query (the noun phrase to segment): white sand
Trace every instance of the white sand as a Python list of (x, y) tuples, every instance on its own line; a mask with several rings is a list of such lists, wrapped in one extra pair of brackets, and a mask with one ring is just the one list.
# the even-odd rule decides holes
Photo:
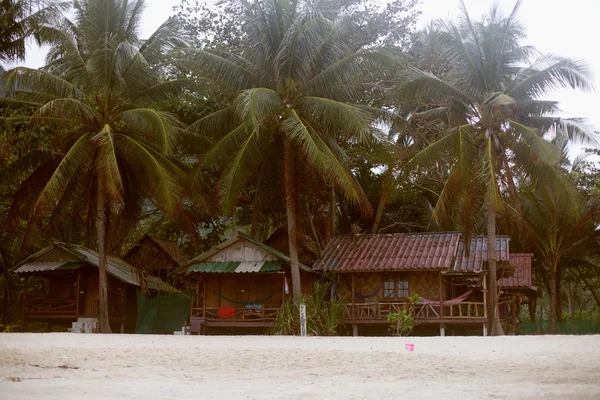
[[(481, 337), (387, 338), (362, 337), (313, 338), (256, 336), (232, 337), (51, 334), (0, 334), (0, 399), (275, 399), (411, 399), (500, 399), (600, 399), (600, 336), (562, 336), (485, 338)], [(405, 352), (405, 343), (415, 344), (415, 352)]]

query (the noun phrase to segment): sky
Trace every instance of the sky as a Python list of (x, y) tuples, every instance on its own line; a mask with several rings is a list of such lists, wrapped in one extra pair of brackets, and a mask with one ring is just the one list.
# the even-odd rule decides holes
[[(526, 43), (534, 46), (544, 53), (552, 53), (562, 56), (585, 61), (593, 74), (593, 84), (597, 91), (590, 93), (575, 92), (571, 90), (562, 90), (549, 94), (548, 99), (559, 100), (562, 111), (561, 117), (582, 117), (587, 119), (592, 130), (600, 132), (600, 47), (597, 43), (600, 33), (600, 0), (522, 0), (519, 17), (526, 29), (527, 35)], [(459, 13), (459, 0), (422, 0), (418, 8), (422, 13), (417, 27), (425, 26), (431, 19), (455, 19)], [(178, 5), (181, 0), (146, 0), (147, 5), (142, 22), (142, 37), (148, 37), (172, 12), (173, 6)], [(490, 9), (495, 0), (464, 0), (471, 18), (477, 20)], [(25, 63), (31, 67), (43, 66), (44, 50), (32, 48)], [(507, 15), (512, 10), (516, 0), (496, 0)]]

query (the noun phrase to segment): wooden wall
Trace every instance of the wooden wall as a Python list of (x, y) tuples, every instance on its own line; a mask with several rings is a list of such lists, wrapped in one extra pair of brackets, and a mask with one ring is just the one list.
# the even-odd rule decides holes
[(206, 261), (242, 261), (246, 262), (269, 261), (276, 261), (280, 259), (272, 254), (265, 251), (259, 247), (245, 240), (239, 240), (210, 257), (207, 258)]
[[(433, 300), (439, 300), (439, 272), (429, 271), (409, 271), (409, 293), (417, 292), (421, 297)], [(365, 295), (371, 294), (381, 286), (380, 290), (366, 301), (379, 301), (383, 300), (383, 290), (382, 286), (383, 272), (365, 272), (363, 273), (355, 273), (355, 292)], [(352, 299), (352, 292), (351, 288), (352, 282), (352, 275), (348, 273), (337, 275), (338, 283), (337, 290), (338, 296), (344, 296), (349, 303)], [(363, 302), (366, 300), (356, 296), (354, 302)]]
[(224, 299), (217, 294), (218, 292), (223, 296), (238, 302), (251, 302), (264, 299), (277, 291), (277, 293), (268, 299), (261, 303), (266, 308), (279, 307), (282, 302), (282, 291), (283, 281), (282, 274), (276, 274), (231, 273), (227, 274), (214, 274), (206, 275), (206, 298), (207, 308), (230, 307), (242, 307), (244, 306)]

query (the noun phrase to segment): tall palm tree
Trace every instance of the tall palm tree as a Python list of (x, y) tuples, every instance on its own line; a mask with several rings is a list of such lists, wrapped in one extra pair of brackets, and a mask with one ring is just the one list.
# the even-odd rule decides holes
[(591, 88), (586, 69), (581, 62), (550, 55), (540, 55), (531, 47), (519, 44), (524, 37), (523, 28), (516, 18), (520, 2), (517, 2), (511, 14), (505, 17), (496, 4), (481, 22), (472, 22), (463, 3), (461, 3), (463, 16), (459, 25), (441, 23), (438, 40), (443, 56), (449, 60), (452, 69), (443, 80), (425, 72), (413, 71), (404, 83), (399, 87), (401, 98), (412, 101), (419, 100), (436, 106), (414, 116), (442, 120), (447, 126), (447, 135), (419, 153), (412, 159), (416, 165), (449, 160), (449, 177), (436, 205), (434, 216), (440, 216), (455, 207), (461, 208), (463, 230), (469, 235), (471, 217), (475, 215), (478, 207), (483, 206), (487, 213), (488, 257), (488, 290), (489, 324), (492, 334), (502, 334), (497, 305), (496, 242), (496, 214), (503, 209), (503, 199), (509, 197), (516, 198), (516, 172), (526, 180), (555, 180), (564, 188), (563, 195), (569, 197), (568, 185), (556, 165), (559, 154), (555, 146), (544, 140), (543, 135), (549, 132), (571, 138), (592, 138), (580, 124), (580, 120), (561, 119), (555, 116), (559, 110), (557, 102), (542, 100), (545, 95), (555, 89), (566, 87), (587, 90)]
[(38, 43), (44, 43), (44, 38), (38, 32), (39, 25), (49, 18), (58, 15), (60, 10), (65, 8), (69, 2), (54, 0), (0, 0), (0, 61), (16, 61), (25, 59), (26, 41), (28, 37), (33, 36), (37, 39)]
[(293, 290), (296, 297), (301, 294), (296, 232), (298, 210), (299, 180), (297, 164), (317, 172), (325, 182), (330, 182), (351, 201), (366, 212), (371, 213), (370, 204), (345, 162), (345, 155), (338, 144), (340, 140), (367, 140), (371, 138), (372, 124), (376, 117), (374, 110), (358, 103), (370, 91), (376, 90), (377, 78), (391, 63), (389, 58), (374, 50), (360, 50), (350, 38), (357, 27), (350, 21), (331, 21), (310, 7), (300, 8), (295, 1), (272, 0), (247, 4), (246, 45), (240, 55), (213, 49), (191, 50), (179, 64), (233, 94), (234, 99), (230, 105), (196, 122), (189, 129), (205, 134), (212, 133), (217, 140), (213, 148), (203, 156), (204, 165), (227, 163), (220, 184), (220, 200), (226, 210), (232, 210), (240, 192), (251, 182), (258, 181), (260, 185), (272, 185), (276, 182), (262, 180), (274, 166), (283, 164), (282, 182), (284, 187)]
[(187, 83), (182, 81), (164, 81), (159, 78), (160, 62), (166, 51), (182, 44), (177, 21), (171, 18), (145, 41), (139, 40), (138, 33), (144, 1), (110, 0), (73, 1), (75, 19), (71, 20), (65, 16), (58, 22), (45, 25), (43, 33), (51, 44), (46, 67), (38, 70), (20, 67), (7, 71), (5, 81), (10, 101), (20, 101), (36, 109), (30, 120), (53, 126), (58, 154), (42, 154), (36, 152), (23, 158), (36, 168), (24, 182), (15, 197), (11, 212), (15, 216), (21, 211), (33, 210), (32, 222), (46, 215), (50, 224), (59, 220), (64, 212), (79, 213), (83, 203), (88, 209), (88, 218), (94, 218), (100, 264), (99, 331), (110, 332), (108, 316), (106, 253), (108, 216), (116, 216), (144, 206), (145, 199), (150, 199), (166, 213), (182, 216), (181, 199), (182, 191), (179, 183), (184, 181), (183, 173), (170, 158), (183, 128), (175, 116), (152, 108), (152, 104), (176, 94)]

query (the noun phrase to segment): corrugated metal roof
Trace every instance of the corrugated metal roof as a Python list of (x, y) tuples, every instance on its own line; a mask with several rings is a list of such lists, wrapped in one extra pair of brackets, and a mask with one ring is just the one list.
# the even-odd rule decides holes
[[(244, 240), (251, 243), (285, 262), (285, 263), (290, 264), (291, 260), (288, 256), (253, 238), (240, 232), (239, 231), (237, 236), (224, 242), (197, 256), (190, 261), (184, 266), (177, 269), (169, 273), (168, 275), (175, 274), (195, 272), (222, 272), (220, 271), (201, 271), (191, 270), (189, 266), (195, 266), (200, 264), (208, 258), (220, 252), (240, 240)], [(304, 271), (314, 273), (313, 269), (301, 263), (300, 262), (299, 268)], [(239, 264), (245, 262), (244, 260), (239, 260)], [(276, 270), (272, 270), (270, 271), (259, 271), (262, 272), (271, 272)], [(279, 269), (279, 262), (277, 270)], [(265, 262), (266, 265), (269, 262)]]
[(509, 262), (516, 267), (512, 277), (499, 279), (499, 285), (504, 288), (515, 288), (532, 287), (532, 260), (533, 254), (529, 253), (516, 253), (514, 254), (510, 254)]
[(33, 262), (25, 264), (21, 266), (12, 272), (19, 273), (26, 273), (47, 271), (62, 270), (76, 269), (86, 264), (82, 262), (61, 261), (47, 262), (42, 261), (38, 262), (33, 261)]
[[(81, 246), (61, 243), (57, 243), (33, 255), (15, 268), (12, 272), (19, 273), (31, 273), (45, 271), (51, 271), (71, 269), (75, 269), (88, 264), (97, 268), (99, 264), (98, 254), (91, 250)], [(127, 283), (137, 286), (141, 286), (134, 267), (119, 259), (114, 257), (107, 257), (107, 272), (112, 276)], [(64, 249), (76, 258), (82, 261), (74, 262), (72, 260), (43, 262), (37, 260), (42, 257), (49, 257), (51, 252), (58, 252)], [(157, 277), (151, 276), (148, 279), (148, 286), (153, 289), (168, 291), (177, 291), (175, 289)]]
[(278, 261), (243, 262), (214, 262), (207, 262), (194, 264), (187, 268), (186, 273), (196, 273), (198, 272), (203, 273), (261, 273), (276, 272), (280, 271), (282, 263)]
[(439, 270), (451, 268), (461, 234), (457, 232), (440, 233), (389, 234), (379, 235), (335, 236), (325, 248), (322, 258), (315, 263), (314, 269), (318, 270), (338, 272), (399, 270), (420, 269), (435, 269)]
[[(488, 260), (487, 247), (487, 237), (483, 236), (475, 236), (471, 238), (470, 254), (467, 259), (465, 253), (464, 242), (461, 238), (458, 248), (457, 257), (451, 272), (465, 272), (478, 273), (482, 272), (484, 263)], [(496, 247), (498, 258), (497, 260), (508, 261), (509, 257), (509, 236), (496, 236)]]

